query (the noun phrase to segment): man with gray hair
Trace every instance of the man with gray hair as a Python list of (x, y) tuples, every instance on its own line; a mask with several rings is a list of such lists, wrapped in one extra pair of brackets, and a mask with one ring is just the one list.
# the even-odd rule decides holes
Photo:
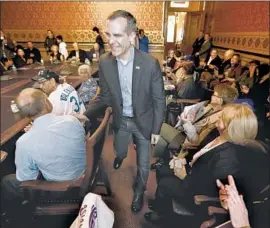
[(29, 130), (17, 140), (15, 155), (16, 173), (3, 177), (1, 186), (3, 201), (5, 202), (9, 201), (22, 202), (23, 195), (19, 188), (20, 181), (36, 180), (40, 172), (47, 181), (66, 181), (76, 179), (84, 172), (86, 164), (85, 130), (81, 122), (75, 117), (70, 115), (58, 116), (52, 113), (52, 105), (47, 98), (46, 94), (39, 90), (31, 88), (22, 90), (16, 100), (17, 105), (22, 115), (31, 119), (34, 122)]
[(150, 144), (155, 145), (159, 138), (160, 129), (164, 118), (165, 110), (165, 99), (163, 79), (160, 67), (158, 61), (146, 53), (136, 49), (133, 45), (136, 34), (136, 20), (132, 14), (123, 10), (117, 10), (108, 17), (105, 31), (111, 52), (101, 56), (99, 68), (100, 86), (100, 93), (97, 99), (91, 104), (85, 115), (90, 118), (99, 110), (107, 106), (111, 106), (113, 110), (113, 124), (115, 133), (114, 140), (114, 147), (116, 156), (113, 167), (117, 170), (121, 165), (128, 152), (128, 146), (132, 138), (136, 144), (137, 160), (137, 176), (136, 181), (133, 186), (134, 194), (133, 200), (131, 206), (131, 210), (135, 213), (140, 211), (143, 205), (143, 197), (149, 175), (150, 157)]

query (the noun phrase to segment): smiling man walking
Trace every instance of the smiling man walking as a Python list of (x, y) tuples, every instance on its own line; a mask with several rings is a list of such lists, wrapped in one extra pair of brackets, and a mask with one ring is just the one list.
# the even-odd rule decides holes
[(121, 166), (123, 159), (127, 156), (128, 146), (132, 138), (136, 144), (137, 160), (137, 177), (136, 182), (133, 187), (134, 191), (134, 195), (131, 207), (132, 212), (136, 213), (141, 210), (143, 203), (143, 197), (147, 182), (149, 173), (150, 159), (150, 144), (156, 144), (159, 138), (160, 129), (164, 118), (165, 110), (165, 100), (163, 80), (160, 68), (158, 61), (149, 55), (134, 48), (132, 44), (136, 36), (136, 19), (128, 11), (119, 10), (112, 13), (107, 19), (106, 30), (107, 39), (111, 49), (111, 52), (101, 57), (99, 68), (101, 91), (97, 100), (89, 106), (89, 110), (84, 114), (90, 118), (93, 113), (102, 107), (111, 106), (113, 110), (113, 124), (115, 133), (114, 142), (114, 146), (116, 157), (114, 163), (114, 168), (117, 169)]

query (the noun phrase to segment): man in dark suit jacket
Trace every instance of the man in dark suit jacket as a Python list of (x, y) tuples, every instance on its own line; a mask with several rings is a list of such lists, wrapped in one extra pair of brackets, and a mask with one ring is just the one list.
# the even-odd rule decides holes
[(195, 52), (195, 56), (199, 56), (201, 61), (206, 59), (209, 54), (212, 47), (212, 44), (210, 38), (210, 36), (207, 32), (204, 36), (204, 41), (200, 49), (196, 54)]
[(199, 33), (199, 37), (194, 41), (196, 42), (194, 42), (192, 47), (193, 47), (192, 55), (195, 55), (195, 53), (199, 52), (199, 51), (201, 47), (204, 42), (204, 35), (203, 31), (200, 31)]
[(92, 49), (91, 48), (89, 52), (86, 52), (88, 60), (89, 59), (92, 63), (93, 59), (99, 60), (101, 55), (105, 53), (104, 50), (105, 49), (100, 49), (100, 47), (98, 43), (95, 43)]
[(105, 106), (111, 106), (113, 110), (113, 126), (115, 131), (114, 144), (117, 157), (114, 162), (114, 168), (117, 169), (121, 166), (123, 159), (127, 156), (128, 148), (131, 139), (133, 139), (137, 149), (137, 164), (138, 166), (136, 183), (133, 185), (134, 195), (131, 207), (132, 212), (139, 212), (143, 204), (143, 197), (146, 186), (149, 173), (150, 159), (150, 144), (156, 144), (159, 139), (159, 135), (165, 112), (165, 100), (164, 87), (161, 70), (158, 61), (149, 55), (134, 48), (132, 44), (136, 36), (136, 19), (127, 11), (119, 10), (112, 13), (108, 18), (106, 35), (107, 33), (108, 42), (111, 48), (111, 52), (101, 57), (99, 68), (100, 80), (100, 87), (101, 91), (97, 100), (90, 104), (89, 110), (84, 114), (89, 118), (99, 109)]
[(75, 49), (71, 51), (67, 59), (75, 58), (80, 60), (81, 63), (85, 63), (85, 59), (87, 58), (87, 55), (85, 51), (80, 49), (79, 48), (78, 43), (74, 42), (76, 43), (73, 43), (73, 48)]
[(27, 42), (27, 47), (29, 48), (25, 49), (25, 58), (26, 58), (28, 63), (40, 62), (41, 60), (41, 55), (39, 50), (32, 45), (34, 44), (30, 41)]

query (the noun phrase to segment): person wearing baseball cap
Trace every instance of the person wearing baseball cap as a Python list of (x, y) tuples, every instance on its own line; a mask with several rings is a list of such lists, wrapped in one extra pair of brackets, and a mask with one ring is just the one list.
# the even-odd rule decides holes
[(67, 115), (76, 113), (80, 114), (84, 113), (85, 109), (84, 103), (80, 100), (76, 90), (69, 84), (67, 83), (60, 84), (59, 76), (58, 74), (47, 69), (42, 69), (44, 70), (39, 71), (38, 75), (35, 76), (31, 79), (39, 84), (39, 89), (40, 89), (45, 93), (48, 95), (48, 99), (49, 99), (53, 106), (53, 110), (52, 112), (58, 115)]

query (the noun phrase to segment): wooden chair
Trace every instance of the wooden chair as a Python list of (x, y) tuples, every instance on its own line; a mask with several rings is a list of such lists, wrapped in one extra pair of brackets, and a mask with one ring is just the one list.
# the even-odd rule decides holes
[[(102, 153), (105, 141), (108, 134), (108, 125), (111, 114), (111, 108), (107, 108), (103, 119), (100, 125), (97, 129), (86, 141), (86, 169), (83, 175), (75, 180), (58, 182), (42, 180), (25, 181), (21, 183), (20, 188), (23, 189), (26, 198), (34, 208), (34, 215), (77, 215), (84, 197), (89, 192), (93, 192), (97, 183), (97, 176), (104, 168), (102, 162)], [(109, 196), (111, 194), (111, 188), (107, 177), (104, 170), (102, 177), (104, 178), (103, 187), (105, 184)], [(61, 193), (61, 197), (53, 199), (45, 195), (47, 191), (58, 194)]]

